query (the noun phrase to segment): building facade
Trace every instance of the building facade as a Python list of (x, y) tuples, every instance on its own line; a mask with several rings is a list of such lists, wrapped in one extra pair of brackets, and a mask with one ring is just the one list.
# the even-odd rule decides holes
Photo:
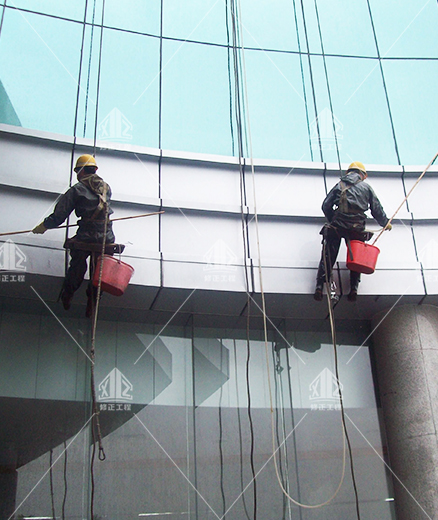
[[(438, 315), (438, 253), (435, 194), (438, 168), (433, 164), (394, 218), (394, 230), (379, 237), (380, 255), (375, 273), (362, 276), (358, 302), (347, 302), (348, 276), (343, 245), (334, 274), (339, 300), (335, 307), (335, 346), (326, 301), (316, 303), (312, 297), (321, 248), (322, 200), (352, 160), (366, 163), (370, 181), (389, 216), (394, 213), (436, 152), (436, 97), (434, 91), (438, 52), (434, 31), (438, 18), (437, 3), (385, 2), (366, 0), (345, 3), (154, 0), (58, 2), (0, 1), (0, 154), (0, 234), (31, 229), (50, 213), (60, 193), (76, 182), (71, 169), (80, 153), (94, 154), (102, 177), (112, 186), (114, 218), (163, 213), (113, 223), (118, 242), (126, 246), (122, 259), (136, 269), (124, 296), (103, 295), (99, 312), (94, 373), (103, 451), (98, 449), (91, 396), (91, 321), (85, 318), (85, 286), (79, 290), (68, 313), (57, 301), (68, 259), (62, 244), (75, 228), (52, 230), (41, 236), (28, 233), (0, 236), (0, 389), (1, 409), (0, 444), (1, 518), (123, 519), (172, 516), (192, 519), (291, 518), (311, 520), (330, 518), (433, 518), (437, 510), (435, 463), (438, 456), (435, 422)], [(340, 389), (345, 409), (341, 414)]]

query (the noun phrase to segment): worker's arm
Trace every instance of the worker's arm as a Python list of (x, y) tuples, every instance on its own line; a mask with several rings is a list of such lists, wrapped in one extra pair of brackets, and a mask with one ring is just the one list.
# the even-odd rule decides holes
[(322, 210), (328, 222), (332, 221), (335, 211), (334, 206), (339, 200), (339, 193), (338, 184), (333, 187), (324, 200), (322, 206)]
[(47, 229), (52, 229), (57, 227), (63, 223), (72, 212), (75, 208), (75, 206), (77, 195), (76, 190), (72, 187), (62, 196), (56, 205), (54, 210), (51, 215), (44, 219), (43, 224)]
[(385, 227), (389, 220), (379, 200), (371, 187), (368, 184), (369, 192), (369, 201), (371, 213), (380, 226)]

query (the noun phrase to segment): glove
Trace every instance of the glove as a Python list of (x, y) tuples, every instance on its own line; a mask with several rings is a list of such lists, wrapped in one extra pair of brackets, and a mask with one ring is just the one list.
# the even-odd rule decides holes
[(47, 229), (44, 225), (44, 223), (40, 223), (40, 224), (36, 226), (36, 227), (32, 229), (32, 232), (35, 234), (44, 234), (47, 230)]
[(385, 230), (391, 231), (392, 230), (392, 226), (389, 222), (385, 227)]

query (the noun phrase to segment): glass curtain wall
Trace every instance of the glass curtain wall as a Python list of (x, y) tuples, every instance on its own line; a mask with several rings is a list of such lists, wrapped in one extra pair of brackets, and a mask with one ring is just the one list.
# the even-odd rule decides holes
[(358, 160), (374, 164), (427, 164), (436, 152), (435, 127), (438, 103), (434, 88), (438, 78), (438, 45), (436, 37), (438, 6), (436, 2), (357, 0), (342, 2), (283, 0), (194, 0), (183, 2), (176, 0), (85, 0), (73, 2), (49, 0), (10, 0), (1, 2), (0, 63), (0, 122), (66, 135), (166, 149), (226, 155), (249, 155), (250, 147), (257, 158), (332, 162)]
[(365, 327), (352, 333), (339, 331), (339, 385), (335, 375), (333, 350), (329, 332), (281, 330), (270, 331), (267, 345), (261, 332), (252, 331), (249, 338), (245, 331), (203, 329), (196, 327), (196, 316), (183, 328), (146, 325), (139, 323), (100, 321), (96, 349), (95, 381), (105, 461), (91, 447), (90, 363), (88, 357), (89, 323), (81, 318), (64, 320), (65, 329), (49, 314), (30, 314), (3, 308), (0, 333), (2, 409), (10, 411), (10, 419), (2, 425), (2, 445), (17, 463), (17, 489), (15, 519), (45, 518), (90, 519), (92, 507), (95, 519), (169, 518), (209, 519), (297, 518), (301, 519), (354, 518), (356, 509), (348, 452), (345, 461), (345, 474), (338, 495), (325, 508), (299, 509), (287, 496), (305, 504), (317, 505), (331, 499), (342, 479), (344, 446), (340, 409), (339, 386), (343, 394), (362, 517), (392, 520), (392, 495), (385, 463), (385, 444), (381, 436), (368, 346), (361, 346), (368, 335)]

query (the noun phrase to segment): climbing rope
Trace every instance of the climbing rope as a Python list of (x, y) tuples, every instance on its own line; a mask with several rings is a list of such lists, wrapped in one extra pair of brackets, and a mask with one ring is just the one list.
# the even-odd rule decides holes
[[(258, 268), (260, 289), (262, 305), (263, 323), (265, 351), (266, 356), (269, 396), (271, 411), (271, 422), (272, 442), (273, 456), (276, 474), (278, 482), (282, 491), (292, 503), (301, 507), (311, 509), (320, 508), (326, 505), (332, 501), (338, 493), (343, 483), (345, 472), (345, 464), (346, 452), (345, 448), (346, 436), (343, 408), (342, 408), (344, 449), (343, 450), (343, 468), (340, 482), (333, 496), (321, 504), (311, 505), (301, 503), (291, 497), (291, 496), (284, 487), (281, 481), (276, 455), (275, 438), (275, 431), (271, 377), (269, 367), (269, 355), (267, 331), (266, 304), (263, 286), (263, 279), (261, 263), (259, 228), (257, 207), (255, 183), (255, 172), (252, 149), (251, 128), (248, 110), (246, 123), (248, 136), (251, 168), (253, 183), (254, 217), (256, 231), (256, 235), (258, 258)], [(248, 103), (248, 97), (246, 77), (245, 54), (245, 48), (242, 41), (241, 47), (242, 57), (244, 97)], [(238, 11), (240, 15), (240, 0), (238, 0)]]
[(415, 188), (419, 183), (429, 169), (434, 163), (438, 157), (438, 152), (423, 171), (416, 181), (403, 200), (389, 220), (385, 227), (381, 229), (379, 233), (372, 243), (373, 246), (380, 237), (385, 230), (389, 223), (390, 224)]

